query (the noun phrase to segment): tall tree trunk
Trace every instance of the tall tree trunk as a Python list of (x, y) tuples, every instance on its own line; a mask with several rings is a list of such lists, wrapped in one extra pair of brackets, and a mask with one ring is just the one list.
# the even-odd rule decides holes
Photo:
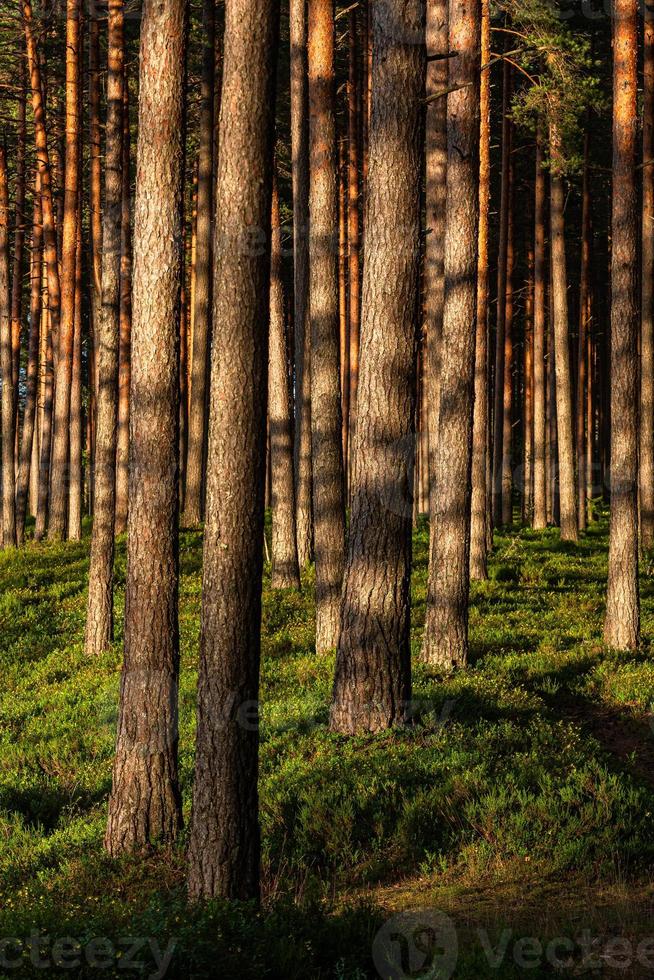
[[(38, 447), (38, 438), (35, 442), (41, 315), (42, 298), (41, 293), (43, 260), (41, 204), (40, 197), (40, 180), (37, 172), (35, 176), (30, 271), (30, 326), (28, 342), (25, 401), (16, 494), (16, 521), (17, 541), (19, 545), (23, 543), (28, 499), (28, 490), (32, 473), (34, 444)], [(35, 467), (38, 471), (38, 455)]]
[(313, 556), (312, 449), (311, 444), (311, 356), (309, 302), (309, 145), (306, 0), (290, 0), (290, 88), (293, 211), (294, 297), (295, 347), (295, 470), (298, 552), (300, 567), (305, 567)]
[[(177, 755), (178, 736), (177, 699), (179, 665), (178, 592), (178, 478), (177, 448), (179, 397), (179, 299), (181, 279), (181, 222), (184, 61), (186, 0), (145, 0), (141, 24), (137, 171), (134, 228), (134, 270), (130, 439), (128, 556), (125, 610), (125, 641), (116, 750), (105, 844), (110, 855), (136, 851), (155, 841), (175, 839), (181, 825), (181, 800), (178, 782)], [(104, 243), (114, 247), (113, 234), (105, 225)], [(113, 210), (113, 192), (107, 196), (107, 210)], [(107, 269), (103, 269), (103, 292)], [(120, 186), (116, 190), (120, 208)]]
[(604, 638), (609, 647), (621, 650), (636, 649), (639, 641), (638, 530), (637, 499), (638, 473), (638, 285), (636, 161), (637, 105), (637, 0), (616, 0), (613, 10), (613, 190), (612, 201), (611, 322), (611, 507), (607, 601)]
[(534, 209), (535, 240), (534, 251), (534, 310), (533, 333), (534, 384), (533, 399), (533, 515), (532, 524), (535, 529), (547, 528), (546, 451), (546, 424), (547, 420), (546, 403), (545, 353), (546, 347), (546, 257), (545, 234), (546, 177), (543, 167), (544, 159), (542, 133), (542, 127), (539, 122), (536, 145), (536, 157)]
[(534, 245), (530, 243), (527, 248), (527, 276), (524, 321), (523, 362), (524, 369), (523, 386), (523, 466), (522, 491), (522, 521), (530, 524), (533, 506), (533, 369), (534, 338), (533, 327), (534, 289)]
[(506, 259), (506, 278), (504, 326), (504, 354), (503, 363), (504, 371), (502, 387), (502, 425), (501, 498), (502, 525), (509, 526), (513, 521), (512, 493), (513, 489), (512, 469), (513, 367), (514, 276), (515, 270), (515, 231), (514, 227), (515, 207), (515, 189), (512, 139), (509, 165), (507, 250)]
[(339, 216), (338, 220), (339, 232), (338, 271), (339, 293), (339, 334), (342, 433), (343, 463), (347, 496), (348, 478), (349, 432), (350, 362), (350, 342), (348, 308), (347, 244), (347, 184), (346, 161), (346, 142), (344, 138), (338, 138), (338, 186)]
[(129, 428), (131, 361), (131, 314), (132, 264), (130, 222), (130, 142), (129, 89), (126, 65), (123, 87), (122, 181), (121, 196), (121, 234), (119, 340), (118, 393), (116, 475), (116, 501), (115, 534), (121, 534), (127, 529), (128, 509)]
[(77, 229), (74, 339), (72, 358), (71, 396), (70, 407), (70, 459), (69, 463), (70, 483), (68, 506), (68, 539), (77, 541), (82, 539), (83, 487), (82, 471), (83, 429), (82, 394), (82, 332), (83, 328), (82, 309), (83, 284), (82, 277), (82, 231), (81, 226), (82, 204), (82, 196), (80, 187), (78, 213), (80, 218)]
[(405, 721), (411, 689), (410, 654), (410, 590), (416, 360), (416, 334), (420, 249), (421, 102), (425, 75), (424, 51), (418, 41), (425, 29), (421, 0), (409, 0), (398, 13), (389, 0), (372, 0), (373, 74), (366, 226), (367, 231), (363, 286), (359, 415), (355, 434), (350, 533), (330, 727), (345, 734), (382, 730)]
[(124, 42), (123, 37), (123, 0), (110, 0), (108, 26), (108, 63), (105, 174), (105, 205), (103, 221), (102, 283), (102, 306), (100, 322), (96, 332), (98, 377), (95, 471), (94, 480), (94, 520), (92, 533), (86, 632), (86, 649), (89, 654), (101, 653), (113, 640), (113, 580), (115, 505), (115, 478), (117, 422), (117, 388), (119, 337), (122, 183), (122, 126)]
[(300, 581), (297, 546), (293, 464), (293, 439), (291, 413), (291, 400), (282, 272), (282, 244), (278, 188), (275, 180), (273, 190), (271, 239), (268, 411), (270, 431), (270, 464), (272, 491), (272, 572), (271, 584), (273, 588), (300, 588)]
[(489, 326), (489, 240), (491, 95), (490, 76), (491, 46), (490, 0), (482, 0), (481, 17), (481, 62), (483, 67), (480, 84), (479, 242), (478, 251), (477, 310), (473, 435), (471, 517), (470, 574), (472, 580), (483, 580), (487, 578), (487, 559), (488, 487), (487, 483), (489, 418), (488, 354)]
[[(448, 0), (428, 0), (426, 11), (426, 47), (429, 58), (426, 71), (426, 96), (428, 100), (425, 121), (425, 214), (426, 232), (424, 259), (424, 316), (426, 332), (424, 376), (429, 428), (428, 441), (428, 457), (430, 500), (430, 556), (433, 552), (438, 502), (435, 496), (438, 443), (441, 340), (443, 322), (445, 217), (447, 166), (447, 98), (444, 94), (448, 86)], [(429, 564), (429, 578), (435, 572)]]
[(457, 53), (450, 65), (448, 108), (448, 166), (445, 253), (445, 296), (442, 343), (438, 453), (435, 496), (438, 504), (435, 516), (437, 529), (430, 557), (431, 574), (428, 589), (423, 659), (432, 667), (447, 670), (467, 662), (471, 485), (477, 287), (480, 114), (479, 94), (480, 70), (481, 7), (477, 0), (451, 0), (449, 10), (449, 51)]
[(193, 341), (191, 356), (191, 381), (184, 523), (190, 526), (199, 523), (204, 513), (204, 498), (207, 420), (207, 398), (209, 367), (209, 353), (211, 333), (212, 197), (214, 163), (213, 159), (215, 47), (215, 0), (203, 0), (203, 51), (201, 97), (200, 140), (198, 162), (198, 183)]
[(576, 441), (578, 508), (578, 525), (581, 532), (587, 527), (587, 497), (585, 460), (586, 452), (586, 434), (587, 338), (589, 307), (591, 241), (591, 221), (589, 175), (588, 169), (589, 165), (590, 123), (587, 119), (584, 146), (584, 164), (582, 182), (581, 268), (580, 275), (579, 326), (577, 356)]
[(310, 237), (311, 402), (312, 406), (313, 494), (316, 582), (316, 649), (319, 654), (337, 646), (339, 632), (341, 590), (344, 568), (345, 528), (344, 489), (341, 443), (341, 417), (339, 377), (338, 278), (337, 260), (338, 216), (334, 90), (334, 19), (333, 0), (309, 0), (308, 37), (309, 98), (310, 102), (310, 189), (309, 193)]
[(550, 140), (552, 167), (550, 186), (551, 253), (552, 257), (552, 308), (554, 324), (554, 367), (556, 394), (559, 488), (561, 535), (562, 540), (578, 541), (577, 505), (574, 454), (574, 441), (570, 360), (564, 216), (564, 188), (560, 165), (561, 148), (556, 123), (551, 123)]
[(654, 547), (654, 162), (654, 13), (649, 5), (644, 5), (643, 82), (642, 209), (642, 245), (640, 375), (640, 518), (641, 543), (644, 550), (649, 550)]
[[(347, 97), (348, 131), (348, 194), (348, 273), (349, 295), (348, 314), (349, 318), (348, 339), (348, 354), (349, 366), (347, 412), (344, 423), (349, 437), (349, 445), (353, 444), (357, 418), (361, 303), (360, 294), (360, 235), (359, 180), (358, 114), (359, 94), (359, 50), (357, 32), (357, 11), (353, 7), (348, 14), (349, 35)], [(351, 463), (350, 453), (345, 453), (346, 483)]]
[(23, 287), (23, 274), (25, 231), (26, 151), (27, 130), (26, 115), (27, 85), (26, 60), (22, 49), (19, 56), (19, 90), (17, 110), (17, 143), (14, 206), (15, 210), (11, 305), (12, 365), (12, 376), (14, 388), (14, 400), (13, 409), (15, 434), (18, 426), (18, 404), (21, 338), (21, 322)]
[(2, 526), (4, 547), (16, 547), (15, 507), (14, 407), (14, 399), (10, 281), (9, 232), (10, 222), (8, 176), (6, 152), (4, 144), (0, 142), (0, 372), (2, 380), (2, 402), (1, 423), (2, 437)]
[(94, 4), (89, 4), (88, 105), (89, 127), (89, 190), (90, 258), (91, 300), (88, 363), (88, 375), (89, 403), (88, 410), (89, 496), (89, 513), (94, 510), (94, 483), (97, 410), (98, 353), (97, 336), (100, 326), (102, 303), (102, 177), (101, 154), (100, 85), (100, 70), (99, 27)]
[[(279, 24), (279, 5), (273, 0), (253, 4), (246, 0), (227, 0), (224, 40), (223, 96), (220, 117), (220, 150), (217, 187), (213, 313), (225, 342), (212, 347), (206, 524), (205, 531), (195, 776), (189, 846), (188, 890), (190, 898), (258, 899), (259, 891), (260, 843), (257, 784), (259, 735), (256, 711), (259, 694), (260, 633), (264, 502), (269, 288), (269, 250), (238, 248), (249, 225), (259, 229), (270, 227), (275, 99), (275, 61)], [(337, 446), (340, 460), (340, 429)]]
[(58, 337), (58, 354), (56, 361), (54, 416), (54, 432), (51, 465), (51, 497), (49, 527), (49, 539), (62, 540), (65, 536), (68, 511), (69, 484), (70, 414), (71, 390), (75, 320), (75, 286), (79, 192), (80, 122), (79, 117), (80, 103), (79, 98), (80, 0), (66, 0), (66, 76), (64, 202), (61, 265), (61, 313)]

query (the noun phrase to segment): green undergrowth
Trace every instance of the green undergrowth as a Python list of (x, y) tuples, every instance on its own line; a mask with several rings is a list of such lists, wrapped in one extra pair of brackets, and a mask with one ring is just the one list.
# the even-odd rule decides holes
[[(24, 943), (7, 975), (45, 975), (26, 952), (26, 937), (39, 930), (53, 973), (83, 976), (98, 973), (85, 959), (90, 943), (102, 936), (109, 944), (103, 975), (350, 978), (377, 977), (371, 953), (376, 932), (392, 911), (424, 905), (449, 908), (462, 934), (455, 976), (523, 976), (510, 958), (494, 969), (471, 930), (482, 889), (494, 897), (484, 915), (498, 931), (506, 919), (510, 890), (548, 881), (561, 908), (574, 901), (580, 882), (596, 893), (626, 883), (637, 891), (654, 868), (654, 772), (649, 776), (654, 698), (654, 587), (645, 562), (642, 586), (643, 644), (637, 655), (616, 655), (600, 642), (607, 568), (607, 524), (602, 516), (575, 546), (563, 544), (556, 529), (538, 533), (519, 528), (497, 537), (487, 582), (472, 584), (470, 668), (446, 679), (428, 674), (418, 659), (425, 612), (428, 528), (422, 521), (415, 533), (412, 644), (414, 659), (413, 723), (406, 730), (348, 740), (326, 731), (334, 657), (316, 658), (312, 645), (313, 613), (310, 572), (300, 594), (272, 591), (266, 568), (262, 658), (261, 806), (264, 908), (214, 903), (189, 911), (184, 902), (184, 843), (141, 860), (107, 861), (102, 844), (116, 720), (125, 571), (125, 541), (119, 541), (116, 564), (116, 644), (106, 655), (90, 662), (82, 652), (89, 535), (79, 544), (28, 546), (18, 553), (0, 552), (0, 937), (15, 937)], [(201, 582), (201, 534), (184, 531), (181, 536), (180, 626), (182, 654), (180, 693), (180, 765), (186, 818), (190, 804)], [(65, 955), (51, 948), (55, 939), (70, 936), (82, 946), (80, 964), (65, 970)], [(535, 904), (531, 929), (543, 939), (554, 929)], [(173, 957), (158, 970), (152, 944)], [(129, 936), (148, 939), (135, 954), (125, 946)], [(461, 922), (458, 901), (469, 895)]]

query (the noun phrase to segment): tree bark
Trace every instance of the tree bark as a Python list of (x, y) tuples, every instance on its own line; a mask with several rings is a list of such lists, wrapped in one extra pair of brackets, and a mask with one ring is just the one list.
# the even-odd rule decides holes
[[(357, 418), (361, 305), (360, 286), (360, 228), (358, 118), (359, 90), (359, 49), (357, 33), (357, 11), (353, 7), (348, 14), (349, 34), (347, 96), (348, 136), (348, 177), (347, 181), (348, 247), (348, 354), (349, 368), (347, 384), (350, 393), (344, 408), (347, 412), (344, 423), (348, 436), (348, 446), (353, 444)], [(351, 459), (347, 451), (344, 456), (346, 483), (349, 479)]]
[(82, 204), (81, 186), (77, 211), (80, 217), (77, 228), (74, 338), (72, 360), (70, 415), (70, 453), (69, 470), (70, 474), (68, 508), (68, 539), (78, 541), (82, 538), (83, 488), (82, 469), (83, 431), (82, 400), (82, 332), (83, 328), (82, 307), (83, 284), (82, 279), (82, 231), (81, 226)]
[[(134, 266), (130, 436), (128, 557), (125, 611), (125, 642), (116, 751), (105, 844), (110, 856), (137, 851), (154, 842), (174, 840), (182, 823), (177, 763), (178, 728), (177, 705), (179, 663), (178, 594), (178, 524), (179, 299), (181, 280), (181, 222), (185, 0), (145, 0), (141, 24), (137, 167), (134, 221)], [(105, 248), (113, 243), (114, 230), (105, 227)], [(107, 210), (113, 210), (112, 193), (107, 199)]]
[(642, 245), (640, 375), (640, 521), (641, 545), (645, 551), (654, 548), (654, 166), (652, 162), (654, 158), (654, 11), (645, 4), (643, 13), (644, 21), (643, 66), (643, 132), (642, 157), (645, 165), (642, 170)]
[(514, 219), (515, 189), (512, 137), (508, 183), (508, 215), (505, 304), (504, 325), (504, 355), (503, 362), (504, 372), (502, 386), (502, 426), (501, 501), (502, 525), (506, 527), (513, 523), (513, 508), (512, 504), (513, 482), (512, 466), (513, 404), (513, 331), (514, 309), (515, 237)]
[(445, 296), (442, 343), (438, 454), (435, 495), (438, 505), (435, 516), (437, 529), (430, 558), (432, 573), (429, 581), (423, 657), (428, 665), (446, 671), (467, 662), (471, 485), (476, 320), (477, 309), (480, 106), (479, 102), (480, 68), (481, 9), (477, 0), (458, 0), (449, 4), (449, 50), (458, 54), (451, 59), (448, 102), (448, 167), (445, 252)]
[(282, 245), (278, 188), (275, 180), (273, 190), (271, 237), (269, 365), (268, 390), (268, 413), (270, 432), (270, 462), (272, 493), (272, 569), (271, 584), (273, 588), (300, 588), (300, 580), (297, 547), (293, 463), (293, 440), (291, 414), (291, 400), (282, 273)]
[(26, 157), (27, 125), (26, 118), (27, 84), (26, 61), (24, 52), (20, 50), (19, 61), (19, 91), (17, 111), (17, 140), (14, 206), (15, 210), (13, 262), (11, 292), (12, 375), (14, 390), (14, 399), (13, 410), (15, 435), (17, 432), (21, 337), (21, 314), (22, 310), (25, 231)]
[(534, 249), (534, 321), (533, 326), (534, 368), (533, 419), (534, 445), (533, 450), (533, 515), (532, 524), (535, 529), (547, 528), (546, 453), (546, 388), (545, 365), (546, 331), (546, 265), (545, 226), (546, 178), (543, 166), (544, 160), (541, 123), (537, 134), (534, 204), (535, 244)]
[(227, 0), (226, 8), (222, 102), (220, 116), (220, 150), (217, 187), (213, 307), (214, 323), (220, 323), (222, 342), (212, 347), (210, 420), (197, 723), (196, 761), (189, 849), (188, 889), (191, 900), (216, 898), (256, 900), (259, 896), (260, 837), (258, 818), (258, 718), (262, 565), (270, 254), (268, 248), (245, 248), (252, 234), (270, 228), (275, 98), (275, 59), (279, 26), (279, 6), (274, 0), (252, 4), (247, 0)]
[(209, 356), (211, 332), (212, 198), (214, 163), (213, 159), (215, 48), (215, 0), (203, 0), (203, 52), (201, 94), (200, 140), (198, 160), (197, 218), (196, 233), (193, 345), (191, 356), (191, 372), (190, 401), (184, 524), (190, 526), (200, 523), (204, 513), (204, 498), (207, 420), (207, 395), (209, 371)]
[(312, 409), (313, 495), (316, 583), (316, 649), (319, 654), (337, 647), (339, 633), (341, 590), (344, 566), (345, 528), (344, 485), (341, 443), (341, 417), (339, 371), (338, 280), (337, 256), (338, 214), (334, 88), (334, 21), (333, 0), (308, 0), (308, 49), (310, 124), (310, 244), (311, 398)]
[(564, 194), (563, 179), (560, 168), (560, 145), (556, 124), (552, 122), (550, 126), (550, 142), (552, 162), (550, 185), (551, 254), (552, 258), (552, 307), (554, 326), (554, 356), (556, 401), (561, 539), (574, 542), (578, 540), (578, 532), (571, 380), (570, 363), (564, 215)]
[(421, 101), (425, 76), (424, 51), (418, 41), (425, 29), (421, 0), (409, 0), (399, 11), (390, 0), (372, 0), (373, 73), (366, 225), (367, 232), (362, 295), (360, 401), (355, 438), (350, 532), (330, 726), (332, 730), (347, 734), (383, 730), (406, 720), (411, 689), (410, 660), (410, 591), (416, 365), (416, 333), (420, 252)]
[(607, 602), (604, 636), (606, 644), (618, 650), (634, 650), (639, 644), (638, 530), (637, 497), (638, 475), (638, 290), (636, 158), (637, 108), (637, 0), (616, 0), (613, 10), (613, 184), (612, 207), (611, 314), (611, 508)]
[(533, 507), (533, 361), (534, 346), (533, 341), (534, 273), (534, 245), (530, 243), (527, 248), (527, 281), (525, 285), (526, 292), (524, 312), (523, 373), (523, 461), (522, 488), (522, 521), (526, 524), (530, 524)]
[(309, 306), (309, 146), (306, 0), (290, 0), (290, 81), (293, 223), (295, 354), (295, 446), (294, 450), (297, 520), (298, 555), (301, 568), (305, 567), (313, 557), (312, 453), (311, 440), (311, 352)]
[(0, 370), (2, 381), (1, 427), (2, 433), (2, 520), (3, 544), (5, 548), (16, 546), (15, 504), (14, 412), (14, 399), (10, 278), (9, 234), (10, 220), (8, 178), (6, 151), (4, 144), (0, 142)]
[(54, 399), (54, 430), (51, 465), (51, 501), (48, 533), (50, 540), (61, 540), (65, 537), (68, 512), (69, 492), (70, 413), (75, 319), (75, 289), (79, 188), (80, 136), (79, 103), (80, 0), (66, 0), (66, 69), (64, 203), (61, 262), (61, 313), (59, 326)]
[(587, 339), (589, 307), (591, 241), (591, 211), (589, 177), (589, 155), (590, 133), (588, 120), (586, 126), (584, 145), (584, 166), (582, 180), (581, 268), (580, 273), (579, 322), (577, 357), (576, 441), (577, 481), (578, 501), (577, 505), (579, 531), (585, 531), (587, 524), (587, 495), (585, 458), (586, 454), (587, 350)]
[(476, 339), (473, 438), (470, 561), (470, 575), (472, 580), (485, 580), (488, 574), (487, 566), (488, 490), (487, 482), (489, 421), (488, 351), (489, 329), (489, 235), (491, 106), (490, 65), (491, 53), (490, 0), (482, 0), (481, 17), (481, 62), (483, 67), (480, 84), (480, 155), (479, 178), (479, 228)]
[(108, 63), (105, 174), (105, 205), (103, 221), (102, 283), (102, 306), (100, 322), (96, 331), (98, 382), (94, 492), (94, 518), (91, 545), (86, 633), (86, 650), (88, 654), (97, 654), (106, 649), (113, 640), (113, 564), (114, 558), (116, 441), (117, 431), (117, 387), (119, 335), (122, 181), (122, 103), (124, 51), (123, 28), (123, 0), (110, 0), (108, 27)]
[(132, 257), (130, 219), (130, 141), (129, 90), (127, 70), (125, 65), (123, 85), (122, 183), (121, 190), (121, 247), (120, 272), (118, 393), (116, 472), (116, 499), (115, 534), (121, 534), (127, 529), (129, 490), (129, 430), (131, 363), (131, 323)]

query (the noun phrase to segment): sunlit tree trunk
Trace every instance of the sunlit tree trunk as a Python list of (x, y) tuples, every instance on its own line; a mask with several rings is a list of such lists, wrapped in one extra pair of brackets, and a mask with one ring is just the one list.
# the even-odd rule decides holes
[(22, 49), (19, 56), (19, 86), (17, 110), (17, 138), (14, 207), (15, 214), (12, 279), (11, 287), (12, 376), (14, 391), (13, 415), (15, 436), (17, 435), (18, 419), (18, 406), (21, 336), (21, 323), (23, 288), (23, 276), (25, 233), (26, 159), (27, 125), (26, 116), (27, 86), (26, 59)]
[(72, 357), (71, 395), (70, 410), (70, 453), (69, 470), (70, 476), (67, 523), (69, 540), (81, 540), (82, 534), (83, 494), (82, 461), (83, 442), (82, 383), (82, 331), (83, 327), (82, 310), (83, 283), (82, 278), (82, 231), (81, 227), (82, 199), (80, 188), (80, 198), (78, 208), (79, 220), (77, 226), (74, 338)]
[[(347, 182), (348, 222), (348, 360), (349, 364), (348, 381), (349, 394), (344, 424), (348, 435), (348, 445), (352, 443), (356, 426), (359, 370), (360, 326), (360, 233), (358, 114), (360, 80), (359, 75), (359, 49), (357, 31), (357, 11), (353, 7), (348, 14), (349, 32), (347, 98), (348, 124), (348, 178)], [(346, 479), (349, 472), (350, 452), (345, 453)]]
[(2, 380), (1, 428), (2, 432), (2, 526), (4, 547), (16, 547), (15, 503), (14, 411), (14, 397), (11, 316), (9, 235), (10, 217), (8, 175), (5, 145), (0, 142), (0, 373)]
[(640, 530), (642, 548), (648, 550), (654, 547), (654, 13), (649, 5), (644, 5), (643, 80), (643, 132), (642, 155), (644, 165), (642, 171), (642, 244), (640, 378)]
[(129, 422), (131, 367), (131, 320), (132, 258), (130, 218), (130, 135), (128, 74), (125, 66), (123, 90), (122, 178), (121, 195), (121, 247), (120, 270), (118, 391), (116, 469), (115, 534), (121, 534), (127, 529), (128, 509)]

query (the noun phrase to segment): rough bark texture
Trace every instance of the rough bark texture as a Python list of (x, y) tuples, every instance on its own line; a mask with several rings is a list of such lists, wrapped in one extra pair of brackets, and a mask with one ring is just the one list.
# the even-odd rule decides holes
[(108, 26), (108, 61), (105, 172), (105, 204), (103, 220), (102, 281), (102, 305), (100, 319), (96, 332), (98, 381), (94, 490), (94, 518), (91, 545), (86, 633), (86, 649), (89, 654), (102, 652), (113, 640), (113, 571), (114, 549), (116, 437), (117, 431), (117, 388), (119, 333), (122, 179), (122, 97), (124, 52), (123, 33), (123, 0), (110, 0)]
[(550, 136), (553, 167), (550, 183), (550, 200), (552, 287), (552, 306), (554, 333), (554, 367), (556, 394), (558, 461), (561, 539), (575, 542), (578, 538), (577, 506), (574, 455), (574, 439), (570, 359), (564, 216), (564, 187), (558, 161), (560, 152), (559, 137), (555, 127), (552, 123)]
[(311, 341), (308, 297), (309, 293), (309, 229), (308, 225), (309, 205), (309, 146), (306, 0), (290, 0), (290, 97), (292, 164), (294, 283), (295, 365), (295, 443), (294, 452), (297, 520), (298, 556), (302, 569), (312, 560), (313, 552), (312, 449), (311, 444)]
[(459, 54), (451, 59), (448, 104), (448, 167), (445, 252), (445, 301), (443, 323), (440, 394), (438, 461), (436, 471), (437, 529), (430, 558), (432, 572), (428, 589), (423, 657), (429, 665), (446, 671), (467, 662), (471, 480), (477, 286), (480, 114), (479, 96), (480, 74), (480, 6), (477, 0), (452, 0), (449, 11), (449, 50)]
[(491, 58), (490, 9), (489, 0), (482, 0), (481, 45), (481, 62), (485, 69), (481, 72), (480, 94), (479, 233), (477, 296), (477, 320), (475, 358), (475, 385), (473, 435), (470, 566), (471, 580), (487, 579), (487, 561), (488, 487), (487, 483), (489, 420), (488, 376), (489, 304), (489, 214), (490, 192), (490, 125), (491, 103), (490, 70), (489, 65)]
[(195, 777), (189, 847), (188, 889), (190, 898), (258, 899), (259, 893), (260, 837), (258, 819), (258, 719), (261, 600), (269, 294), (269, 249), (262, 246), (270, 229), (275, 76), (279, 9), (275, 0), (252, 4), (247, 0), (228, 0), (226, 7), (223, 84), (220, 117), (220, 151), (217, 186), (213, 310), (214, 322), (221, 324), (221, 342), (212, 348), (206, 523), (205, 529)]
[(138, 144), (134, 231), (134, 271), (130, 437), (128, 556), (125, 615), (125, 642), (116, 751), (105, 844), (110, 855), (136, 851), (155, 841), (174, 839), (182, 822), (177, 766), (177, 698), (179, 665), (178, 596), (178, 482), (177, 449), (179, 383), (179, 299), (181, 275), (182, 122), (185, 31), (185, 0), (145, 0), (141, 25)]
[(321, 653), (336, 647), (339, 633), (341, 590), (344, 566), (345, 532), (344, 485), (341, 443), (341, 416), (339, 370), (338, 278), (338, 206), (334, 88), (334, 23), (333, 0), (309, 0), (308, 53), (310, 119), (310, 187), (309, 191), (310, 241), (311, 403), (313, 469), (313, 498), (316, 583), (316, 651)]
[[(72, 361), (70, 412), (69, 469), (69, 485), (67, 535), (69, 540), (82, 540), (83, 484), (82, 458), (83, 444), (82, 387), (82, 333), (83, 329), (82, 306), (83, 289), (82, 276), (82, 236), (81, 221), (77, 222), (77, 232), (75, 290), (75, 313)], [(80, 188), (78, 215), (82, 215), (82, 197)]]
[(637, 108), (637, 0), (616, 0), (613, 15), (613, 183), (612, 207), (611, 316), (611, 506), (607, 600), (604, 640), (612, 648), (623, 650), (636, 649), (639, 641), (638, 537), (637, 495), (638, 481), (638, 280), (636, 160)]
[(643, 100), (643, 131), (642, 160), (650, 164), (642, 167), (642, 268), (640, 370), (640, 523), (642, 548), (648, 550), (654, 547), (654, 167), (651, 163), (654, 159), (654, 12), (651, 7), (644, 5)]
[(268, 411), (270, 442), (272, 529), (272, 569), (271, 584), (273, 588), (300, 588), (300, 582), (297, 547), (293, 461), (293, 439), (291, 415), (291, 400), (282, 272), (282, 246), (278, 190), (275, 182), (273, 194), (271, 233), (269, 368), (268, 387)]
[(333, 698), (330, 716), (331, 730), (348, 734), (385, 729), (406, 719), (411, 688), (409, 634), (412, 507), (414, 460), (414, 428), (420, 215), (421, 125), (420, 99), (424, 90), (424, 53), (417, 41), (425, 27), (420, 0), (409, 0), (399, 12), (392, 0), (372, 0), (373, 59), (372, 107), (369, 134), (370, 155), (366, 209), (367, 243), (363, 277), (359, 414), (355, 433), (351, 520)]
[(582, 182), (581, 268), (580, 273), (579, 322), (577, 353), (576, 432), (577, 485), (578, 499), (577, 505), (578, 517), (578, 525), (581, 532), (587, 527), (587, 496), (585, 459), (586, 453), (587, 335), (588, 329), (591, 245), (591, 210), (589, 177), (588, 173), (590, 136), (588, 121), (584, 143), (584, 166)]
[(2, 406), (1, 414), (2, 446), (2, 527), (4, 547), (14, 547), (16, 543), (15, 510), (14, 421), (14, 397), (11, 318), (9, 238), (10, 218), (7, 161), (5, 147), (0, 143), (0, 373), (2, 380)]
[(25, 401), (16, 493), (16, 520), (17, 542), (20, 546), (23, 542), (30, 481), (32, 476), (33, 450), (35, 445), (37, 396), (41, 316), (42, 252), (42, 234), (40, 192), (40, 182), (37, 174), (35, 179), (31, 251), (30, 282), (30, 328), (29, 332), (25, 386)]
[(344, 456), (347, 477), (351, 461), (348, 447), (352, 441), (356, 427), (359, 372), (361, 298), (360, 293), (360, 236), (358, 122), (359, 87), (359, 56), (357, 30), (357, 9), (351, 9), (349, 13), (349, 51), (347, 93), (348, 127), (347, 205), (348, 225), (348, 283), (349, 289), (347, 345), (349, 370), (346, 384), (349, 396), (344, 402), (344, 424), (348, 439)]
[(544, 529), (547, 525), (546, 458), (546, 389), (545, 366), (546, 331), (546, 282), (545, 225), (546, 177), (543, 167), (543, 155), (542, 132), (539, 125), (536, 147), (536, 158), (534, 211), (535, 233), (534, 258), (534, 312), (533, 335), (534, 358), (533, 427), (533, 528)]
[(533, 442), (533, 302), (534, 256), (533, 244), (527, 246), (527, 281), (525, 285), (523, 360), (523, 462), (521, 515), (523, 523), (530, 523), (532, 510)]
[(215, 0), (203, 0), (203, 52), (201, 96), (200, 138), (198, 158), (197, 209), (193, 327), (193, 346), (191, 354), (191, 374), (184, 524), (190, 526), (199, 523), (204, 513), (204, 497), (207, 420), (207, 392), (209, 372), (209, 351), (211, 332), (212, 198), (214, 161), (213, 156), (215, 49)]
[[(505, 308), (504, 321), (504, 346), (502, 396), (502, 437), (501, 484), (501, 503), (502, 525), (507, 526), (511, 525), (513, 520), (512, 494), (513, 490), (512, 458), (513, 414), (513, 342), (515, 254), (514, 201), (515, 193), (513, 143), (512, 138), (508, 182), (508, 225), (507, 238)], [(501, 301), (498, 293), (498, 303)]]
[(13, 411), (15, 431), (18, 424), (18, 403), (21, 341), (21, 322), (23, 287), (23, 273), (26, 217), (25, 213), (27, 123), (26, 114), (27, 84), (26, 57), (21, 50), (19, 57), (19, 89), (16, 115), (17, 133), (16, 164), (14, 207), (15, 217), (11, 293), (12, 374), (14, 388)]
[(427, 450), (430, 496), (430, 555), (437, 530), (435, 517), (438, 503), (435, 497), (438, 438), (440, 365), (444, 294), (444, 253), (447, 162), (447, 97), (442, 94), (448, 87), (449, 61), (446, 57), (448, 50), (448, 0), (428, 0), (426, 11), (426, 54), (437, 59), (428, 61), (426, 72), (426, 98), (432, 100), (427, 103), (425, 122), (425, 210), (426, 234), (424, 256), (423, 302), (426, 333), (425, 340), (424, 373), (428, 428)]
[(130, 386), (131, 382), (131, 331), (132, 251), (130, 217), (130, 135), (128, 74), (125, 66), (123, 90), (122, 184), (121, 197), (121, 249), (120, 272), (119, 327), (118, 404), (117, 425), (116, 480), (115, 533), (120, 534), (126, 531), (128, 516)]
[(65, 537), (68, 512), (70, 428), (70, 410), (75, 320), (75, 292), (78, 212), (79, 199), (80, 129), (79, 70), (80, 38), (80, 0), (66, 0), (66, 66), (64, 204), (61, 263), (61, 306), (56, 363), (54, 415), (54, 429), (51, 464), (51, 496), (48, 535), (51, 540), (61, 540)]

